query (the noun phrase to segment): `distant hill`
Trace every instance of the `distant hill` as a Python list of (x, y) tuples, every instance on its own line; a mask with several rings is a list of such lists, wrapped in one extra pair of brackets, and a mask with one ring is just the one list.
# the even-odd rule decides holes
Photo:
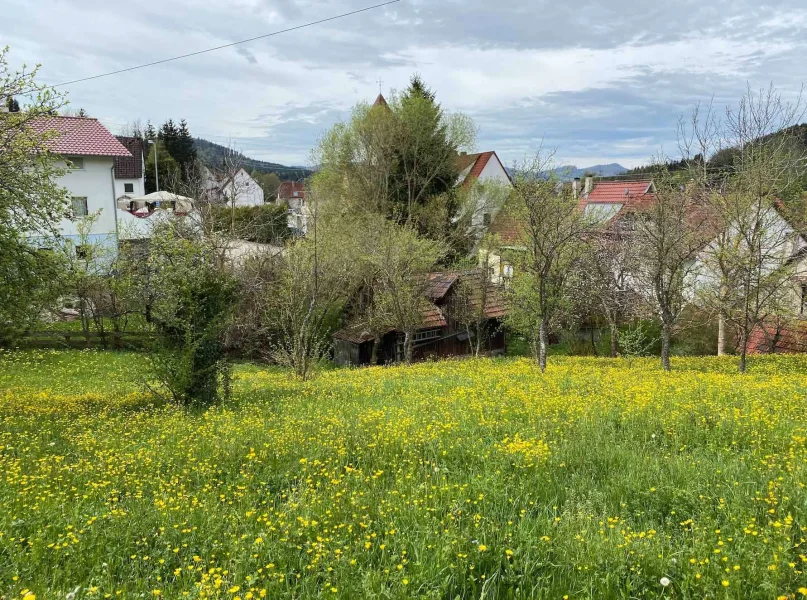
[(275, 173), (282, 180), (296, 180), (307, 177), (312, 174), (312, 170), (297, 166), (288, 166), (280, 164), (252, 159), (239, 152), (230, 149), (222, 145), (200, 138), (195, 138), (194, 142), (198, 157), (206, 165), (212, 167), (219, 167), (223, 164), (225, 157), (232, 156), (241, 161), (245, 169), (250, 172), (254, 170), (263, 173)]
[(585, 175), (590, 174), (601, 177), (610, 177), (626, 173), (628, 169), (617, 163), (612, 163), (608, 164), (600, 164), (582, 168), (572, 165), (566, 165), (555, 168), (553, 171), (560, 179), (569, 180), (576, 178), (583, 178)]

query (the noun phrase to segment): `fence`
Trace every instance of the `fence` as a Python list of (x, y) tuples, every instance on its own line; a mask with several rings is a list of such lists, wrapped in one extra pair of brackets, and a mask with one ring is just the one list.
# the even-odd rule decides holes
[(107, 349), (144, 349), (155, 335), (148, 332), (102, 332), (92, 331), (86, 334), (81, 331), (30, 331), (9, 345), (18, 348), (71, 348), (82, 349), (86, 348)]

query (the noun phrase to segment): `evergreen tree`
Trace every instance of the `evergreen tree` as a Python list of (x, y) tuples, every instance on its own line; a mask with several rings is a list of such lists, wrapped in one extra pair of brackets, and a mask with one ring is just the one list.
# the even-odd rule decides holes
[(408, 100), (412, 98), (420, 98), (435, 104), (436, 95), (425, 83), (422, 79), (419, 74), (414, 74), (410, 80), (410, 85), (405, 91), (402, 97), (402, 100)]
[(20, 106), (17, 100), (13, 97), (9, 97), (7, 101), (7, 105), (8, 111), (12, 113), (16, 113), (20, 111)]
[(150, 120), (147, 123), (146, 128), (143, 134), (145, 140), (156, 140), (158, 134), (156, 130)]
[(189, 130), (186, 120), (183, 118), (180, 122), (177, 139), (174, 151), (172, 155), (182, 169), (183, 173), (193, 164), (197, 157), (193, 138)]

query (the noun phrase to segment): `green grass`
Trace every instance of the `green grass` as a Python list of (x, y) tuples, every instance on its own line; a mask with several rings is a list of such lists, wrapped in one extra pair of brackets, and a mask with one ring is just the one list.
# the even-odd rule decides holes
[(0, 597), (74, 598), (132, 597), (207, 598), (459, 598), (757, 598), (798, 597), (805, 586), (807, 519), (807, 357), (755, 357), (748, 375), (735, 375), (735, 359), (676, 358), (672, 375), (658, 371), (655, 359), (621, 360), (556, 357), (544, 376), (524, 359), (450, 361), (406, 367), (327, 371), (310, 383), (295, 382), (282, 370), (239, 364), (233, 401), (203, 412), (188, 412), (157, 402), (141, 389), (142, 354), (40, 351), (0, 353)]

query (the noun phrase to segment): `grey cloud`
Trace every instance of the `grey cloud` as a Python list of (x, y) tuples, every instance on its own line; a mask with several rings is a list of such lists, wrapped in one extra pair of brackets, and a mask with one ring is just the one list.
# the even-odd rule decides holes
[[(475, 97), (482, 67), (470, 58), (472, 53), (501, 51), (544, 52), (551, 62), (553, 53), (577, 49), (617, 53), (626, 47), (652, 48), (624, 73), (613, 69), (613, 80), (540, 94), (521, 91), (471, 111), (480, 129), (479, 148), (497, 150), (508, 163), (528, 153), (543, 138), (563, 156), (604, 156), (635, 161), (673, 143), (676, 118), (698, 101), (733, 102), (748, 84), (758, 88), (773, 80), (787, 94), (797, 90), (805, 75), (802, 68), (807, 17), (803, 0), (779, 0), (760, 5), (756, 0), (686, 0), (649, 3), (632, 0), (571, 0), (566, 2), (521, 0), (493, 3), (488, 0), (404, 0), (395, 5), (221, 51), (71, 87), (73, 104), (118, 121), (187, 116), (194, 133), (222, 140), (238, 130), (245, 152), (270, 160), (304, 161), (322, 131), (347, 115), (354, 102), (373, 99), (377, 76), (393, 87), (402, 72), (423, 71), (416, 50), (434, 48), (428, 83), (439, 93), (448, 86), (461, 90), (452, 97)], [(244, 0), (237, 9), (225, 3), (187, 3), (183, 0), (144, 3), (135, 10), (104, 0), (8, 0), (0, 35), (12, 45), (12, 58), (18, 48), (26, 53), (19, 60), (44, 63), (43, 75), (51, 84), (264, 34), (370, 5), (379, 0)], [(758, 49), (741, 56), (721, 57), (731, 68), (698, 69), (661, 60), (666, 49), (676, 44), (698, 45), (712, 38)], [(468, 51), (468, 64), (442, 66), (440, 49)], [(523, 78), (545, 78), (539, 67)], [(340, 74), (340, 81), (329, 81), (330, 74)]]

